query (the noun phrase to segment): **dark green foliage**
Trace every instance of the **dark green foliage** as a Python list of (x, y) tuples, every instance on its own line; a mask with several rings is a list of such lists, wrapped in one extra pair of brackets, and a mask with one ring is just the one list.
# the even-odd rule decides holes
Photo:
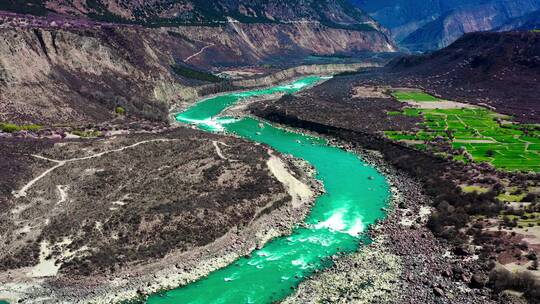
[(125, 19), (120, 16), (116, 15), (112, 13), (98, 0), (87, 0), (86, 2), (88, 7), (96, 11), (96, 13), (90, 13), (88, 14), (90, 18), (101, 21), (115, 23), (137, 23), (137, 22)]
[(213, 83), (221, 82), (224, 80), (223, 79), (210, 73), (197, 70), (194, 69), (189, 67), (176, 64), (176, 65), (171, 66), (175, 74), (182, 77), (209, 82), (215, 82)]
[(21, 131), (37, 131), (41, 129), (42, 128), (41, 126), (32, 124), (33, 125), (19, 125), (8, 123), (0, 123), (0, 130), (4, 132), (11, 133)]
[(525, 298), (531, 301), (530, 303), (538, 303), (536, 302), (540, 297), (540, 284), (531, 273), (527, 271), (514, 273), (507, 270), (503, 268), (497, 268), (492, 270), (489, 277), (490, 283), (496, 291), (503, 291), (509, 289), (520, 291), (524, 293)]
[(29, 0), (25, 1), (19, 0), (2, 0), (0, 3), (0, 10), (9, 11), (24, 14), (41, 15), (46, 15), (48, 12), (43, 3), (43, 1), (37, 0)]

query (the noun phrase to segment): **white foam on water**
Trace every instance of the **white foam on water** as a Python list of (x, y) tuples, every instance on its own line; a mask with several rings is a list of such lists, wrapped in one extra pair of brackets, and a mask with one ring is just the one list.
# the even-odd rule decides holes
[(238, 121), (238, 119), (234, 118), (220, 118), (216, 120), (216, 123), (220, 123), (218, 124), (223, 125), (234, 123)]
[(268, 255), (266, 258), (267, 261), (273, 261), (281, 259), (284, 255), (285, 254), (278, 254), (275, 253)]
[(262, 260), (258, 260), (250, 259), (247, 263), (247, 264), (252, 266), (256, 266), (262, 262)]
[(237, 279), (239, 276), (238, 272), (236, 272), (234, 273), (228, 277), (225, 277), (224, 280), (225, 282), (229, 282)]
[(292, 261), (291, 260), (291, 264), (295, 266), (299, 266), (300, 268), (304, 269), (307, 267), (307, 263), (302, 256), (301, 258), (300, 258)]
[[(329, 229), (330, 231), (337, 232), (346, 233), (354, 237), (358, 237), (365, 229), (365, 225), (363, 224), (362, 217), (359, 216), (352, 221), (352, 223), (346, 223), (345, 216), (348, 210), (344, 209), (339, 209), (334, 212), (329, 218), (322, 222), (313, 225), (313, 228), (318, 229)], [(316, 241), (322, 245), (327, 246), (331, 245), (331, 239), (327, 239), (318, 237)]]
[(318, 244), (324, 247), (328, 247), (332, 245), (333, 241), (327, 237), (323, 236), (322, 237), (312, 236), (313, 237), (309, 237), (308, 240), (311, 243)]
[(358, 236), (364, 231), (365, 227), (363, 223), (361, 218), (356, 218), (358, 219), (355, 219), (353, 224), (351, 227), (347, 232), (349, 234), (354, 237)]
[(345, 210), (341, 209), (339, 209), (327, 219), (325, 221), (315, 224), (314, 227), (316, 229), (320, 229), (324, 228), (328, 229), (332, 231), (338, 231), (343, 232), (346, 227), (346, 224), (344, 220), (344, 216)]
[(217, 119), (213, 118), (201, 119), (203, 120), (197, 119), (192, 119), (184, 117), (176, 117), (181, 121), (187, 123), (196, 125), (209, 127), (212, 131), (221, 132), (225, 130), (223, 126), (225, 124), (229, 124), (237, 121), (237, 119), (231, 118), (224, 119), (224, 118)]

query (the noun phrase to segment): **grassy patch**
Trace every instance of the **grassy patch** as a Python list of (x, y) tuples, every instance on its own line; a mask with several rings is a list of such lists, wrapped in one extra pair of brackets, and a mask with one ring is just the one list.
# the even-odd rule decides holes
[(41, 127), (43, 126), (33, 124), (29, 125), (19, 125), (8, 123), (0, 123), (0, 130), (7, 133), (11, 133), (21, 131), (37, 131), (43, 128)]
[(509, 202), (520, 202), (525, 196), (525, 194), (514, 194), (504, 193), (497, 196), (497, 197), (500, 201)]
[(175, 73), (179, 76), (192, 79), (210, 82), (219, 82), (223, 81), (223, 79), (210, 73), (196, 70), (185, 66), (177, 65), (173, 65), (172, 68)]
[(115, 113), (120, 115), (124, 115), (126, 111), (125, 110), (123, 107), (119, 106), (118, 105), (115, 109)]
[(500, 214), (499, 219), (504, 219), (502, 218), (507, 217), (512, 221), (516, 221), (518, 226), (525, 228), (529, 227), (540, 226), (540, 213), (538, 212), (525, 212), (522, 216), (512, 215), (501, 215)]
[(435, 102), (441, 100), (433, 96), (423, 92), (415, 92), (401, 91), (397, 91), (392, 93), (393, 96), (400, 101), (408, 101), (410, 100), (418, 102)]
[(465, 193), (487, 193), (489, 190), (489, 188), (482, 187), (473, 185), (461, 185), (461, 190)]

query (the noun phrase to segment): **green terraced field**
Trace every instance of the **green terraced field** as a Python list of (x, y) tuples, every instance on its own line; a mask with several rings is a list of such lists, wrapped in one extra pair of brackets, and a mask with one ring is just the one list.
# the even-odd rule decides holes
[(392, 93), (393, 96), (400, 101), (408, 101), (410, 100), (418, 102), (433, 102), (441, 100), (424, 92), (417, 92), (401, 91), (397, 91)]
[[(522, 218), (518, 216), (512, 215), (508, 215), (507, 217), (511, 220), (512, 220), (516, 219), (518, 225), (524, 227), (528, 227), (539, 226), (540, 224), (540, 213), (536, 212), (532, 213), (528, 212), (524, 214), (526, 218)], [(503, 215), (499, 215), (499, 219), (503, 219)]]
[(396, 140), (415, 141), (429, 141), (439, 138), (450, 140), (453, 148), (458, 149), (462, 148), (472, 155), (473, 160), (477, 162), (488, 162), (500, 169), (512, 171), (531, 171), (540, 172), (540, 129), (536, 126), (512, 124), (499, 124), (496, 119), (502, 116), (485, 109), (426, 109), (408, 108), (401, 114), (411, 116), (424, 117), (424, 122), (420, 125), (425, 129), (417, 133), (390, 131), (385, 132), (387, 137)]

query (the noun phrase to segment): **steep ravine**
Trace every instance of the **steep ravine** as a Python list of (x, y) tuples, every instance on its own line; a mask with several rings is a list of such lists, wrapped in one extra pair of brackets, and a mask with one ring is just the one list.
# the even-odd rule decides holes
[(330, 55), (368, 51), (393, 51), (394, 47), (385, 35), (377, 31), (360, 31), (330, 28), (319, 23), (261, 24), (230, 23), (219, 27), (144, 28), (137, 26), (104, 24), (78, 21), (51, 21), (45, 18), (8, 14), (0, 14), (0, 121), (20, 123), (59, 124), (102, 122), (110, 119), (116, 106), (125, 107), (128, 113), (151, 119), (165, 120), (169, 106), (183, 100), (192, 100), (197, 94), (193, 88), (205, 83), (175, 74), (172, 67), (176, 65), (186, 66), (192, 69), (217, 71), (221, 68), (253, 65), (271, 61), (286, 62), (293, 58), (303, 58), (310, 54)]

